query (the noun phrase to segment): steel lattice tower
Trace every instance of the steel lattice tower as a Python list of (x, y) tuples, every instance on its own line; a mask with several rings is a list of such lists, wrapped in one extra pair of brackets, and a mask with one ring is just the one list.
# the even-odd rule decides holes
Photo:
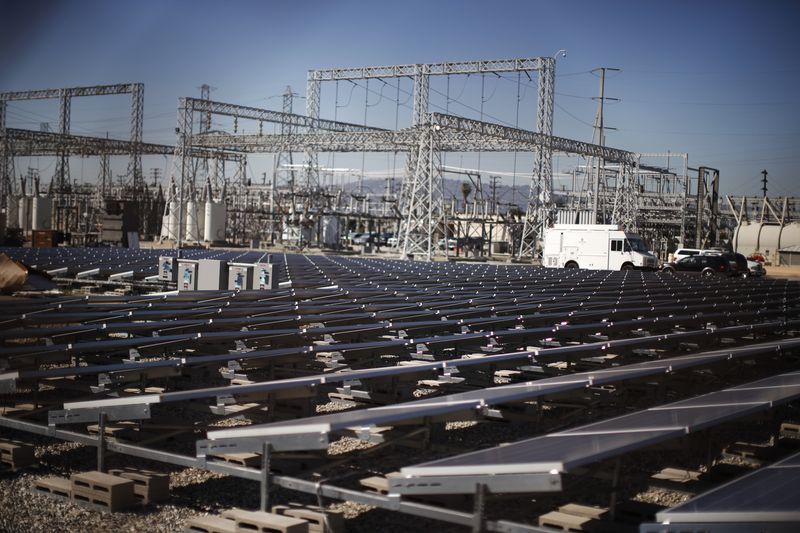
[[(534, 156), (533, 170), (529, 192), (529, 196), (518, 253), (518, 258), (535, 256), (537, 252), (537, 241), (542, 234), (544, 228), (552, 222), (554, 206), (552, 200), (552, 143), (548, 140), (545, 146), (537, 147)], [(539, 74), (539, 84), (537, 118), (537, 132), (551, 138), (553, 128), (554, 85), (555, 81), (555, 58), (539, 58), (541, 63)]]
[[(430, 76), (487, 73), (518, 72), (539, 72), (537, 120), (537, 131), (548, 138), (552, 134), (553, 120), (554, 78), (555, 59), (546, 57), (454, 62), (313, 70), (308, 72), (307, 103), (307, 113), (310, 118), (319, 118), (321, 81), (411, 77), (414, 81), (412, 127), (427, 128)], [(441, 172), (437, 163), (435, 171), (421, 170), (437, 157), (426, 153), (433, 144), (420, 141), (419, 146), (429, 146), (424, 150), (411, 150), (408, 154), (406, 164), (406, 176), (401, 189), (399, 206), (404, 222), (401, 226), (399, 238), (401, 248), (406, 250), (405, 239), (410, 241), (409, 253), (419, 253), (420, 243), (429, 243), (423, 255), (430, 257), (433, 252), (433, 234), (413, 235), (415, 231), (435, 232), (437, 225), (444, 223), (441, 217), (434, 226), (428, 223), (429, 214), (410, 207), (417, 206), (417, 191), (427, 190), (434, 194), (442, 190)], [(526, 215), (523, 242), (532, 243), (541, 230), (542, 225), (552, 217), (552, 145), (537, 146), (531, 184), (531, 199)], [(318, 171), (316, 151), (307, 148), (307, 161), (310, 175)], [(430, 133), (422, 131), (419, 135), (422, 140)], [(424, 154), (424, 161), (416, 161), (420, 154)], [(526, 249), (527, 254), (532, 250), (530, 244)], [(429, 205), (438, 205), (435, 200)], [(426, 183), (416, 183), (422, 179)], [(430, 179), (437, 183), (427, 183)]]

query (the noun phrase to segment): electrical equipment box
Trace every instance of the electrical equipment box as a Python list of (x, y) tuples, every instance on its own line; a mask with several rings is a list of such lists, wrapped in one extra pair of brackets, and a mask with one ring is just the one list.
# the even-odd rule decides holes
[(253, 288), (257, 290), (269, 290), (276, 289), (278, 286), (277, 277), (274, 270), (275, 265), (270, 263), (255, 263), (255, 276)]
[(198, 290), (198, 260), (180, 259), (177, 260), (178, 265), (177, 286), (178, 290)]
[(255, 265), (251, 264), (235, 263), (230, 263), (228, 266), (228, 281), (227, 288), (233, 290), (253, 290), (254, 273)]
[(178, 276), (178, 271), (176, 258), (172, 256), (160, 256), (158, 260), (158, 278), (160, 281), (177, 282)]
[(227, 289), (227, 284), (228, 270), (226, 261), (209, 259), (199, 259), (198, 264), (199, 270), (197, 286), (197, 290), (222, 290)]

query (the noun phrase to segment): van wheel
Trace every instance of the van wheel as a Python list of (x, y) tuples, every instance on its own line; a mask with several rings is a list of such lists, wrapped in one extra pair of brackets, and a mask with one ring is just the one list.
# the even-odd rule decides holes
[(702, 275), (705, 277), (710, 277), (715, 275), (715, 272), (711, 269), (708, 268), (702, 271)]
[(675, 273), (675, 268), (674, 268), (670, 266), (664, 266), (662, 270), (664, 273), (669, 274), (671, 275)]
[(626, 263), (622, 265), (621, 270), (624, 271), (629, 271), (634, 270), (634, 268), (633, 264), (629, 263)]
[(579, 267), (578, 266), (577, 262), (573, 261), (570, 261), (566, 263), (564, 268), (571, 269), (576, 269)]

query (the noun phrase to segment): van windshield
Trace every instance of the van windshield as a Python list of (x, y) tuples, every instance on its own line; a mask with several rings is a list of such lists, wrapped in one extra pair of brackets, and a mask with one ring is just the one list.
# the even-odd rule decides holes
[(631, 250), (636, 252), (647, 253), (648, 251), (647, 247), (645, 243), (639, 239), (627, 239), (625, 243), (625, 251), (631, 251)]

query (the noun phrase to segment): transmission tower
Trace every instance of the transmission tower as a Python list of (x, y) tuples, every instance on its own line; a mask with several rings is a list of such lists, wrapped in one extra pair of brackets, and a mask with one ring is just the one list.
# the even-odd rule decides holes
[[(293, 154), (291, 150), (283, 150), (275, 155), (275, 171), (277, 175), (282, 177), (281, 183), (290, 184), (291, 188), (297, 188), (296, 173), (293, 162)], [(293, 92), (290, 86), (287, 86), (285, 91), (282, 96), (282, 112), (289, 114), (293, 114), (293, 99), (299, 95)], [(280, 122), (280, 134), (289, 138), (295, 133), (295, 129), (291, 124), (284, 122)]]
[[(537, 131), (548, 139), (552, 135), (555, 57), (537, 57), (531, 58), (490, 60), (330, 69), (308, 71), (307, 113), (310, 118), (319, 118), (320, 108), (321, 82), (326, 81), (410, 77), (414, 81), (413, 94), (412, 127), (427, 128), (430, 76), (441, 76), (512, 72), (537, 72), (539, 77), (537, 108)], [(429, 184), (430, 179), (441, 181), (441, 169), (430, 170), (430, 162), (438, 159), (428, 153), (432, 144), (421, 141), (419, 147), (428, 146), (428, 148), (410, 150), (406, 163), (406, 178), (401, 189), (399, 208), (406, 222), (400, 228), (399, 241), (409, 240), (408, 254), (431, 256), (433, 249), (427, 247), (433, 242), (434, 234), (427, 234), (422, 236), (410, 235), (409, 231), (435, 231), (436, 226), (428, 223), (429, 214), (420, 210), (417, 194), (423, 189), (435, 194), (442, 189), (441, 183)], [(545, 221), (550, 220), (552, 209), (552, 145), (548, 142), (536, 148), (532, 175), (530, 201), (525, 219), (522, 255), (529, 255)], [(307, 148), (307, 162), (311, 177), (317, 178), (317, 155), (315, 150)], [(429, 140), (430, 132), (422, 132), (420, 138)], [(415, 160), (421, 153), (426, 158), (422, 161)], [(404, 243), (399, 246), (406, 251)], [(418, 183), (421, 178), (425, 183)]]
[[(550, 225), (553, 217), (552, 186), (552, 141), (555, 71), (556, 59), (552, 58), (540, 58), (538, 103), (537, 108), (537, 132), (544, 135), (547, 140), (544, 146), (537, 146), (534, 155), (534, 162), (526, 212), (517, 258), (530, 257), (537, 255), (537, 242), (543, 233), (543, 229)], [(564, 56), (566, 51), (560, 51)]]

